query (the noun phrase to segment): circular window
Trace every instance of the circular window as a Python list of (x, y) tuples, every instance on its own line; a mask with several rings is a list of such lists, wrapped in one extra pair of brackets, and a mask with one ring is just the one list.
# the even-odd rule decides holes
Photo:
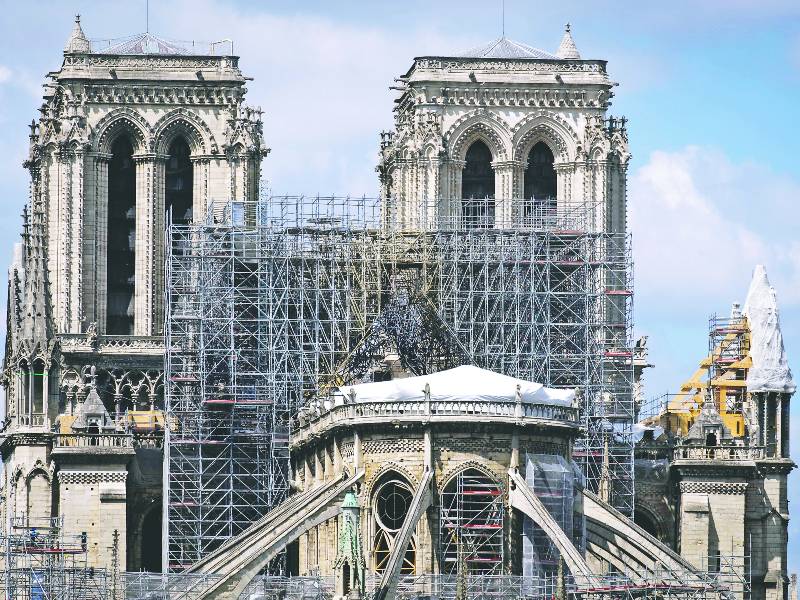
[(412, 498), (412, 493), (406, 485), (394, 479), (383, 484), (379, 489), (376, 495), (376, 518), (383, 529), (390, 531), (398, 531), (402, 526), (411, 504)]

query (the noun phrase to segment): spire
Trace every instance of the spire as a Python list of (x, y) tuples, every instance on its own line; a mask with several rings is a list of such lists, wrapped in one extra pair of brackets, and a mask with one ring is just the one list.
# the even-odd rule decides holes
[(750, 353), (753, 363), (747, 375), (747, 388), (749, 392), (774, 392), (793, 393), (796, 388), (785, 351), (781, 330), (775, 290), (770, 286), (765, 267), (761, 265), (756, 265), (743, 311), (747, 318), (750, 330)]
[(47, 277), (45, 226), (43, 212), (38, 198), (33, 197), (31, 201), (32, 209), (26, 215), (23, 238), (25, 267), (24, 297), (22, 321), (22, 338), (28, 343), (30, 351), (40, 350), (46, 352), (53, 337)]
[(65, 53), (87, 53), (91, 52), (90, 44), (81, 27), (80, 20), (80, 15), (76, 15), (74, 27), (66, 44), (65, 49)]
[(556, 56), (561, 59), (573, 60), (579, 60), (581, 57), (579, 52), (571, 35), (571, 26), (568, 22), (565, 26), (565, 31), (558, 49), (556, 53)]

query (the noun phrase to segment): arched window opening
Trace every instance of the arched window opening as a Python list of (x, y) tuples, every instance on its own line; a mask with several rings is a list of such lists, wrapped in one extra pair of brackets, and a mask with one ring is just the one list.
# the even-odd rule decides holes
[(17, 416), (27, 415), (29, 413), (30, 399), (30, 370), (27, 361), (22, 360), (19, 365), (20, 387), (20, 392), (19, 397), (20, 403), (19, 408), (21, 414)]
[[(413, 496), (411, 488), (406, 481), (393, 474), (387, 474), (380, 480), (373, 497), (373, 512), (374, 518), (373, 559), (375, 571), (381, 574), (386, 569), (389, 557), (394, 546), (395, 539), (403, 525), (410, 509)], [(401, 569), (401, 574), (413, 576), (416, 572), (416, 548), (413, 536), (403, 558)]]
[(462, 175), (462, 214), (466, 227), (493, 227), (494, 221), (495, 176), (491, 163), (492, 155), (490, 150), (484, 142), (478, 140), (473, 143), (467, 151), (465, 159), (466, 163)]
[(29, 477), (27, 485), (27, 511), (29, 526), (35, 526), (44, 527), (49, 525), (51, 498), (50, 484), (43, 472), (38, 471)]
[(709, 432), (706, 436), (706, 446), (711, 447), (717, 446), (717, 436), (715, 432)]
[(191, 153), (189, 146), (184, 138), (178, 137), (171, 144), (168, 151), (169, 157), (166, 164), (165, 175), (165, 207), (167, 215), (171, 215), (172, 223), (178, 225), (188, 225), (192, 220), (193, 196), (193, 167), (189, 157)]
[(524, 186), (525, 214), (527, 218), (538, 216), (547, 216), (553, 214), (556, 208), (557, 184), (557, 176), (554, 167), (554, 155), (550, 148), (543, 142), (538, 142), (531, 149), (528, 155), (527, 164), (524, 176)]
[(146, 515), (142, 522), (141, 535), (141, 567), (144, 571), (153, 572), (161, 572), (162, 553), (162, 512), (160, 506), (154, 506)]
[(136, 402), (133, 408), (135, 410), (148, 410), (150, 406), (149, 397), (149, 391), (147, 387), (143, 385), (139, 389), (136, 395)]
[(134, 328), (135, 264), (135, 233), (136, 217), (135, 168), (133, 158), (133, 148), (129, 139), (123, 135), (115, 141), (112, 147), (112, 158), (109, 165), (108, 188), (107, 300), (107, 333), (114, 335), (132, 335)]
[(464, 568), (470, 574), (502, 574), (504, 545), (503, 540), (504, 515), (503, 494), (497, 482), (477, 469), (468, 469), (455, 476), (444, 488), (441, 498), (440, 536), (442, 547), (443, 572), (447, 574), (463, 573)]
[(32, 383), (33, 402), (32, 411), (35, 414), (43, 414), (44, 410), (44, 390), (45, 366), (44, 361), (38, 359), (33, 362)]

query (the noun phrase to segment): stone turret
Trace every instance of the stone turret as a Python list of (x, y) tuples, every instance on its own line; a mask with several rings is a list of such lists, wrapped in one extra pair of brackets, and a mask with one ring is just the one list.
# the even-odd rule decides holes
[(89, 53), (91, 49), (90, 43), (86, 37), (82, 29), (80, 19), (80, 15), (76, 15), (73, 29), (68, 39), (64, 50), (65, 54)]
[(565, 26), (565, 31), (556, 54), (560, 59), (580, 60), (581, 58), (580, 54), (574, 41), (571, 34), (571, 26), (568, 22)]

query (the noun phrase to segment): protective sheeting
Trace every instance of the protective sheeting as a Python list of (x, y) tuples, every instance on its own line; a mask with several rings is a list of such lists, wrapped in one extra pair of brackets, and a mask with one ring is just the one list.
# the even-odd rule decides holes
[(341, 392), (357, 402), (400, 401), (425, 400), (425, 387), (429, 385), (431, 401), (516, 401), (518, 390), (522, 401), (527, 403), (571, 406), (575, 395), (574, 390), (546, 388), (542, 384), (521, 380), (469, 365), (465, 365), (423, 376), (395, 379), (389, 381), (359, 384), (340, 388)]
[(642, 423), (636, 423), (631, 427), (632, 435), (632, 439), (635, 444), (642, 440), (646, 432), (652, 431), (654, 440), (658, 439), (664, 432), (663, 427), (657, 425), (653, 426), (646, 425)]
[[(579, 467), (574, 462), (566, 460), (563, 456), (532, 453), (526, 453), (525, 481), (544, 505), (553, 518), (582, 554), (585, 550), (585, 520), (583, 516), (582, 497), (581, 491), (584, 486), (583, 476)], [(526, 516), (523, 521), (522, 560), (523, 576), (527, 578), (553, 576), (557, 573), (559, 553), (547, 533)]]
[(761, 265), (756, 265), (743, 311), (748, 319), (750, 330), (750, 352), (753, 364), (747, 373), (747, 392), (778, 392), (793, 393), (796, 388), (785, 352), (781, 330), (775, 290), (770, 286), (765, 267)]

